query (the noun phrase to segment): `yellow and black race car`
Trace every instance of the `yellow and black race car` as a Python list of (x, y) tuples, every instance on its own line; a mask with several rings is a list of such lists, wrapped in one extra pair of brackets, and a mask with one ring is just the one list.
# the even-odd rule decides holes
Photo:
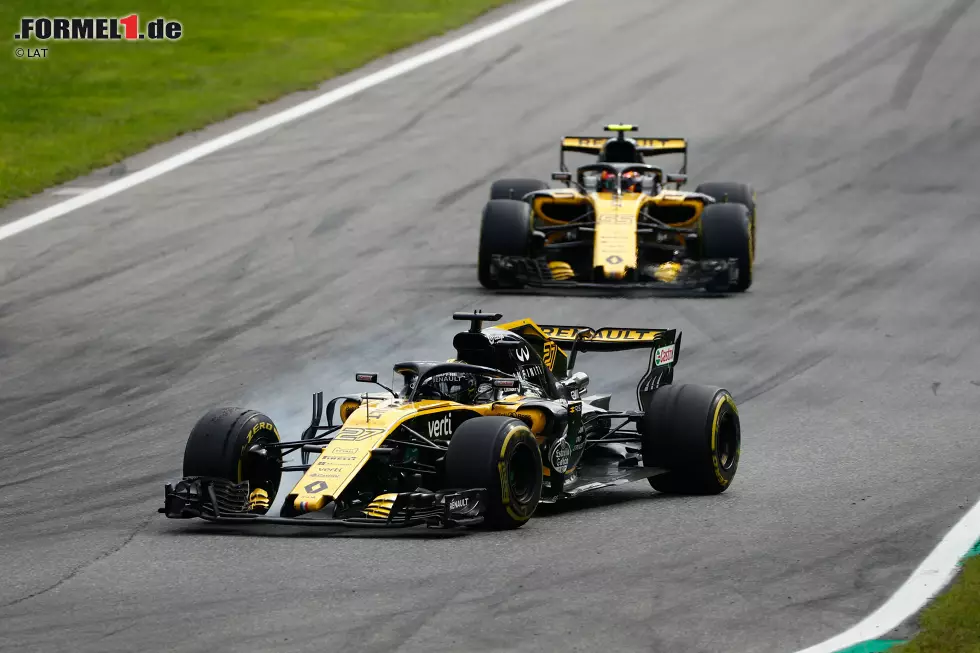
[[(298, 440), (283, 442), (271, 418), (256, 411), (225, 407), (207, 413), (193, 426), (184, 451), (182, 480), (166, 485), (164, 506), (158, 510), (171, 518), (199, 518), (220, 523), (382, 527), (426, 526), (440, 528), (479, 524), (502, 529), (519, 527), (529, 520), (540, 503), (550, 503), (594, 489), (644, 479), (660, 492), (715, 495), (729, 488), (738, 467), (741, 433), (736, 403), (726, 390), (713, 386), (672, 384), (682, 338), (676, 330), (539, 325), (528, 319), (483, 328), (484, 321), (498, 322), (500, 314), (456, 313), (453, 317), (471, 324), (454, 338), (455, 357), (446, 362), (408, 362), (395, 365), (392, 389), (377, 382), (377, 374), (356, 374), (356, 381), (380, 385), (386, 392), (339, 396), (327, 403), (327, 425), (322, 425), (323, 393), (315, 394), (312, 422)], [(588, 394), (589, 376), (572, 370), (579, 352), (649, 349), (649, 364), (636, 389), (639, 411), (611, 410), (609, 394)], [(282, 473), (302, 471), (302, 477), (286, 492), (280, 492)], [(300, 464), (287, 464), (286, 457), (300, 451)]]
[[(687, 181), (687, 141), (681, 138), (626, 138), (626, 132), (637, 131), (633, 125), (607, 125), (604, 130), (617, 133), (615, 137), (563, 137), (560, 148), (560, 170), (551, 177), (565, 186), (556, 188), (535, 179), (504, 179), (493, 183), (482, 217), (478, 259), (478, 280), (486, 288), (575, 287), (704, 288), (713, 292), (743, 292), (751, 286), (755, 251), (755, 193), (748, 184), (724, 182), (701, 183), (693, 193), (679, 190)], [(644, 156), (656, 156), (683, 153), (683, 164), (676, 175), (644, 162)], [(565, 163), (565, 151), (598, 155), (596, 161), (570, 172)]]

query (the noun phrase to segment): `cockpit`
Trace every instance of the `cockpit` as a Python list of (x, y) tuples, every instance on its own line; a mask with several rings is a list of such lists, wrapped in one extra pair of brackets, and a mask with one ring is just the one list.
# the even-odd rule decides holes
[(494, 401), (504, 386), (496, 387), (495, 380), (516, 383), (511, 387), (525, 395), (552, 396), (556, 380), (543, 362), (538, 351), (525, 339), (509, 331), (491, 328), (480, 331), (469, 331), (456, 334), (453, 343), (456, 353), (455, 360), (444, 362), (408, 362), (394, 365), (392, 389), (400, 399), (408, 401), (433, 400), (452, 401), (470, 405)]
[(479, 367), (460, 363), (419, 362), (421, 363), (403, 363), (395, 366), (393, 372), (392, 387), (399, 399), (410, 401), (434, 400), (455, 402), (467, 405), (475, 405), (494, 401), (497, 390), (492, 382), (496, 378), (506, 378), (506, 375), (494, 370), (484, 370)]
[(597, 163), (579, 167), (576, 172), (579, 186), (587, 193), (599, 192), (604, 193), (644, 193), (650, 195), (657, 195), (663, 189), (664, 179), (663, 170), (658, 167), (645, 164), (617, 164)]

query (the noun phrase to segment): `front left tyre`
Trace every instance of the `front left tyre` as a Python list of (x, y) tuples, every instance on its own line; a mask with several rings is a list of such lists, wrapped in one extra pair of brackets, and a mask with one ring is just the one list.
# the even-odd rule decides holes
[(484, 516), (484, 524), (491, 529), (515, 529), (525, 524), (532, 516), (540, 500), (543, 482), (541, 453), (535, 437), (526, 424), (519, 420), (506, 417), (487, 416), (470, 419), (460, 425), (452, 435), (446, 456), (445, 466), (447, 487), (454, 489), (487, 488), (488, 504)]
[(281, 463), (276, 455), (266, 456), (251, 450), (256, 445), (280, 442), (279, 432), (269, 416), (257, 411), (233, 407), (213, 409), (199, 419), (192, 429), (186, 444), (183, 461), (183, 475), (219, 478), (234, 483), (248, 481), (250, 493), (249, 502), (252, 512), (265, 513), (274, 501), (281, 479)]

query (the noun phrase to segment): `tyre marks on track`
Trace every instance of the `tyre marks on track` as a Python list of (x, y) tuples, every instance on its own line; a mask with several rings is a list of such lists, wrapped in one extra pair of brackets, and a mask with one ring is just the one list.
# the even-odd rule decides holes
[(956, 23), (974, 4), (976, 0), (957, 0), (945, 11), (921, 39), (919, 46), (896, 84), (891, 100), (891, 107), (895, 109), (905, 109), (923, 76), (927, 65)]

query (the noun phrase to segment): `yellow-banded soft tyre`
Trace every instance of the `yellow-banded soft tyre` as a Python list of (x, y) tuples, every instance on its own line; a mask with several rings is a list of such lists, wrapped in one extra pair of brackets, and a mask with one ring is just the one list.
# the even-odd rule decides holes
[(513, 529), (524, 525), (532, 516), (540, 500), (543, 480), (541, 453), (534, 435), (523, 421), (506, 417), (489, 416), (470, 419), (460, 425), (452, 435), (446, 456), (445, 467), (447, 488), (458, 489), (487, 488), (488, 503), (484, 516), (484, 525), (493, 529)]
[(728, 390), (716, 387), (690, 384), (662, 386), (654, 392), (647, 405), (640, 423), (643, 463), (644, 467), (659, 467), (667, 469), (666, 473), (651, 477), (649, 481), (653, 488), (663, 493), (694, 494), (699, 495), (718, 494), (728, 489), (731, 485), (739, 464), (741, 440), (740, 420), (735, 402)]
[(183, 462), (183, 475), (219, 478), (236, 483), (248, 481), (250, 490), (249, 505), (251, 512), (265, 513), (274, 501), (281, 479), (281, 465), (277, 451), (270, 451), (267, 456), (253, 450), (253, 445), (281, 442), (278, 431), (271, 418), (257, 411), (233, 407), (213, 409), (199, 419), (192, 429), (185, 447)]

